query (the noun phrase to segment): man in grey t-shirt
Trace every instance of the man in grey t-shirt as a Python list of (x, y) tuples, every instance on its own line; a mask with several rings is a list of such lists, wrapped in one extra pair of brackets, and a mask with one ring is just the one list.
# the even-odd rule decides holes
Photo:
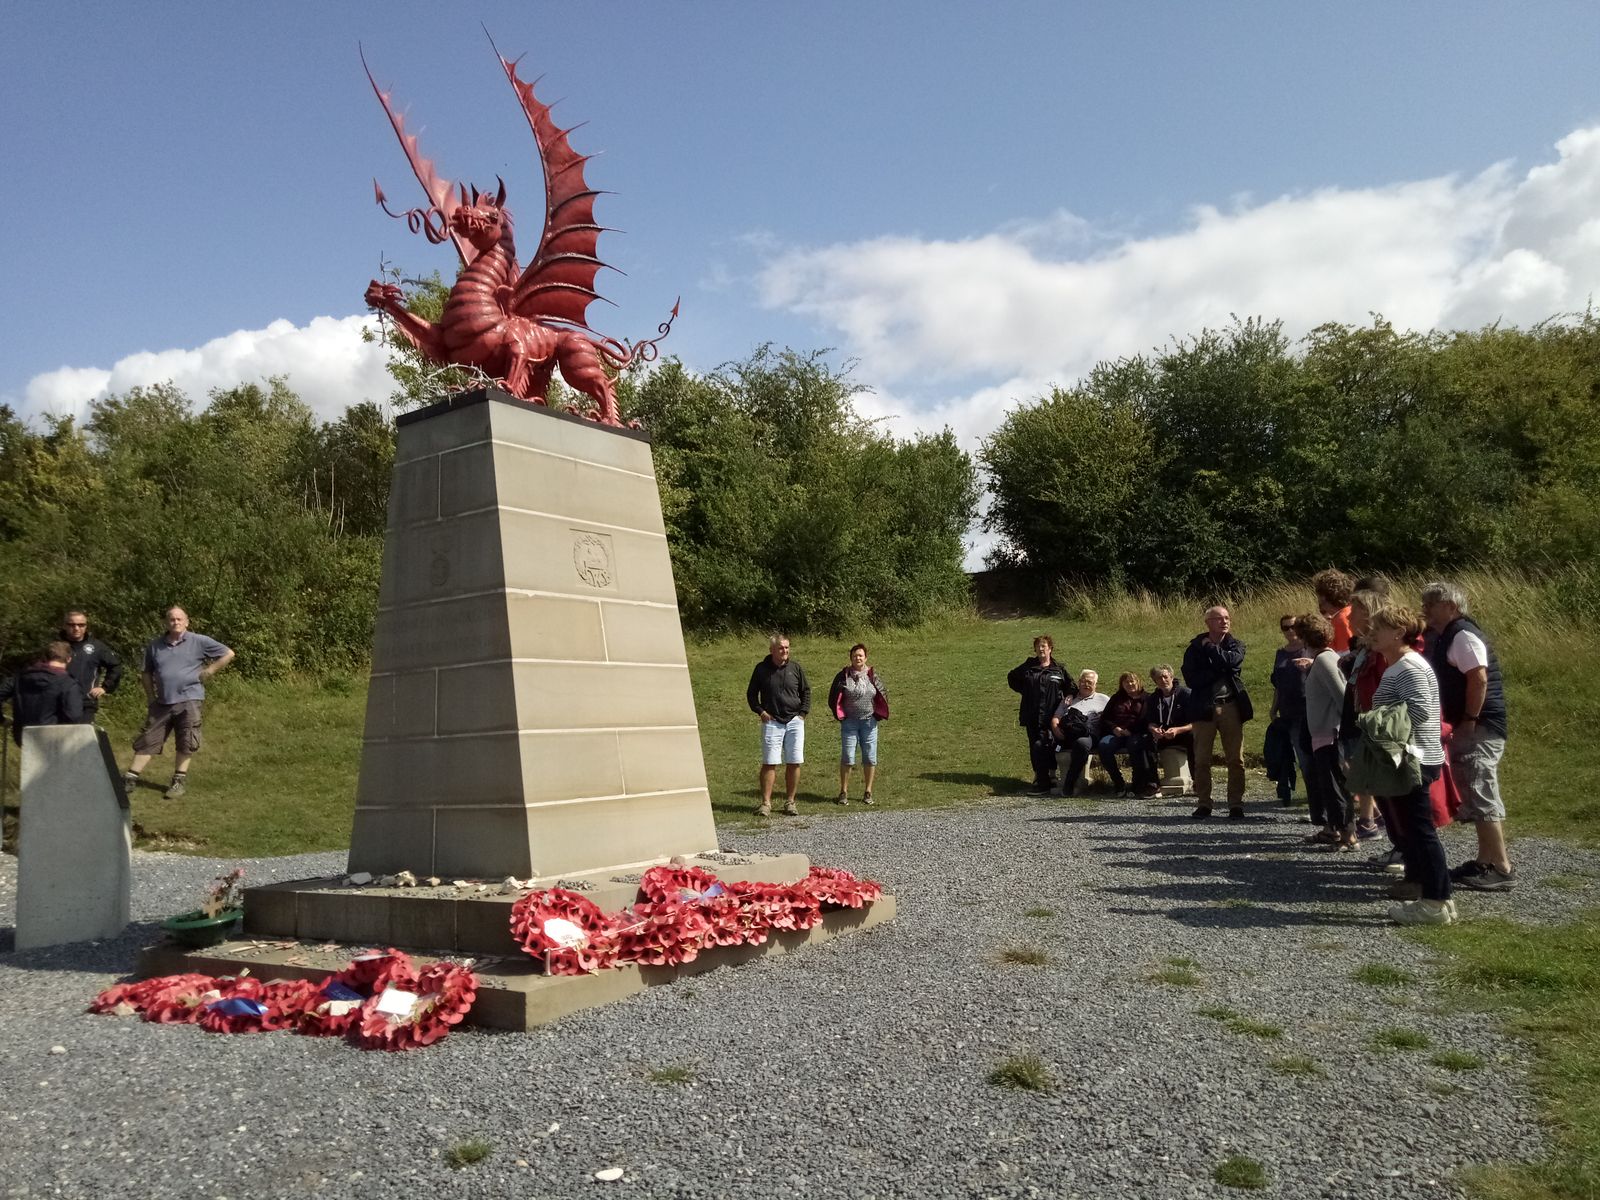
[(176, 605), (165, 612), (166, 632), (145, 647), (141, 678), (148, 701), (147, 725), (133, 742), (134, 757), (124, 780), (130, 791), (139, 784), (140, 774), (152, 756), (161, 754), (169, 733), (176, 734), (176, 756), (174, 774), (165, 796), (172, 800), (184, 795), (189, 761), (200, 748), (201, 710), (205, 694), (204, 681), (230, 664), (236, 655), (230, 648), (213, 639), (189, 630), (187, 612)]

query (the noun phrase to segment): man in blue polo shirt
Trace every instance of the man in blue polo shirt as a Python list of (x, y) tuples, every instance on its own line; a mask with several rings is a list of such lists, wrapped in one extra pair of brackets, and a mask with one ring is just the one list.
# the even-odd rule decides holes
[(130, 792), (139, 782), (140, 774), (153, 755), (161, 755), (169, 732), (176, 734), (176, 756), (173, 780), (164, 795), (171, 800), (184, 795), (189, 761), (200, 748), (202, 704), (205, 694), (204, 681), (230, 664), (236, 656), (232, 650), (216, 640), (188, 630), (188, 616), (181, 607), (173, 606), (165, 612), (166, 634), (151, 641), (145, 649), (141, 678), (148, 700), (147, 724), (132, 744), (135, 754), (124, 780)]

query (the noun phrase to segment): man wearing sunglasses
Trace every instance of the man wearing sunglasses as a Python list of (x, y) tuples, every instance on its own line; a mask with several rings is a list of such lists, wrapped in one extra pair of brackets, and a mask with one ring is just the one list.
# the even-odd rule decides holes
[(119, 657), (111, 647), (90, 632), (86, 614), (80, 610), (69, 610), (62, 617), (61, 638), (71, 648), (71, 658), (67, 665), (67, 672), (77, 683), (83, 695), (84, 723), (93, 723), (102, 696), (116, 691), (122, 677), (122, 665)]

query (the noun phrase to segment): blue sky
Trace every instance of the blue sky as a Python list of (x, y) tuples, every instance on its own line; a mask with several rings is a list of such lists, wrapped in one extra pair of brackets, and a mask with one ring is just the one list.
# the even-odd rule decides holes
[(1361, 322), (1377, 310), (1408, 326), (1526, 323), (1585, 304), (1600, 272), (1600, 4), (901, 3), (558, 5), (522, 0), (479, 4), (7, 4), (0, 12), (0, 151), (18, 208), (0, 228), (0, 399), (25, 413), (78, 412), (97, 394), (169, 376), (194, 393), (282, 371), (322, 414), (387, 391), (379, 362), (357, 339), (362, 293), (381, 256), (413, 273), (453, 269), (453, 256), (385, 218), (371, 201), (374, 175), (396, 205), (421, 198), (360, 66), (358, 42), (445, 174), (489, 185), (503, 173), (526, 259), (541, 207), (530, 136), (478, 23), (555, 98), (580, 150), (599, 151), (589, 182), (617, 193), (602, 200), (602, 255), (628, 274), (601, 276), (611, 307), (590, 310), (603, 333), (646, 337), (681, 293), (684, 312), (664, 349), (705, 370), (769, 341), (857, 358), (868, 410), (903, 432), (949, 424), (972, 446), (1016, 403), (1080, 376), (1099, 358), (1137, 352), (1238, 314), (1282, 317), (1296, 334), (1327, 318)]

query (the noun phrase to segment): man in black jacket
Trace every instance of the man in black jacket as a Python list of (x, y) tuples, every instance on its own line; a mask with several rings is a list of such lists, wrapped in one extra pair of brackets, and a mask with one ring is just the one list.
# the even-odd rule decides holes
[(72, 651), (65, 642), (50, 642), (39, 659), (0, 687), (0, 701), (10, 698), (13, 706), (13, 739), (21, 747), (25, 727), (84, 723), (83, 695), (66, 668)]
[(1463, 800), (1456, 819), (1474, 822), (1479, 847), (1476, 856), (1450, 872), (1454, 883), (1479, 891), (1507, 891), (1515, 885), (1515, 872), (1508, 857), (1503, 828), (1506, 812), (1499, 788), (1498, 766), (1505, 749), (1508, 730), (1507, 713), (1500, 665), (1487, 635), (1467, 614), (1467, 597), (1460, 587), (1444, 582), (1432, 582), (1422, 592), (1422, 615), (1435, 636), (1427, 654), (1438, 680), (1441, 715), (1453, 728), (1448, 745), (1452, 774)]
[(1208, 609), (1203, 617), (1208, 631), (1193, 638), (1183, 655), (1182, 674), (1191, 694), (1194, 742), (1194, 786), (1198, 804), (1191, 815), (1200, 820), (1212, 814), (1212, 756), (1216, 737), (1221, 736), (1228, 776), (1227, 793), (1230, 819), (1244, 819), (1243, 798), (1246, 778), (1242, 753), (1244, 724), (1253, 714), (1239, 674), (1246, 654), (1244, 644), (1231, 634), (1231, 615), (1226, 607), (1219, 605)]
[(1042, 634), (1033, 641), (1034, 654), (1009, 672), (1007, 685), (1021, 696), (1019, 707), (1019, 724), (1027, 734), (1034, 779), (1030, 790), (1031, 794), (1048, 794), (1053, 788), (1056, 763), (1056, 748), (1051, 728), (1051, 719), (1064, 696), (1074, 692), (1068, 672), (1053, 659), (1053, 638)]
[(759, 774), (761, 802), (755, 812), (766, 817), (771, 814), (771, 797), (778, 763), (782, 761), (786, 768), (786, 815), (798, 815), (796, 797), (800, 766), (803, 762), (804, 720), (811, 706), (810, 686), (803, 670), (790, 656), (790, 640), (782, 634), (770, 638), (768, 656), (756, 663), (747, 690), (747, 704), (762, 722), (762, 763)]
[(85, 613), (80, 610), (69, 610), (62, 617), (61, 637), (71, 649), (71, 659), (67, 665), (68, 672), (77, 683), (83, 696), (85, 723), (93, 723), (101, 696), (116, 691), (123, 675), (119, 656), (102, 640), (91, 635)]

